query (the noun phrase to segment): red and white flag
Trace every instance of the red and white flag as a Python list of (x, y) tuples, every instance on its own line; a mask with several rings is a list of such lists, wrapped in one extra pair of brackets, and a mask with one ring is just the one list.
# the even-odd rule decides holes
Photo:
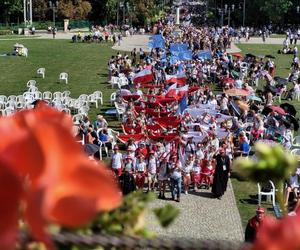
[(190, 86), (186, 85), (184, 86), (183, 86), (179, 88), (177, 88), (177, 95), (179, 98), (180, 100), (187, 92), (188, 94), (189, 87)]
[(168, 89), (165, 96), (170, 98), (174, 97), (175, 99), (177, 96), (177, 84), (175, 83), (171, 85)]
[(166, 83), (168, 84), (173, 83), (177, 83), (178, 86), (181, 86), (186, 84), (186, 82), (187, 78), (186, 78), (185, 74), (178, 74), (176, 75), (166, 75)]
[(153, 81), (154, 77), (152, 72), (151, 70), (146, 68), (147, 69), (145, 69), (141, 71), (136, 74), (135, 75), (133, 78), (133, 82), (136, 84), (140, 83), (141, 84), (149, 83), (149, 82)]
[(166, 94), (165, 96), (170, 98), (174, 98), (179, 100), (180, 99), (188, 92), (188, 85), (184, 85), (184, 86), (178, 88), (177, 85), (178, 84), (172, 84), (168, 89)]

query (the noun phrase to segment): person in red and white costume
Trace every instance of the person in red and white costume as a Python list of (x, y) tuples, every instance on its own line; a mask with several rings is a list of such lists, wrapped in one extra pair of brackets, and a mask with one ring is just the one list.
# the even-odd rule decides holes
[(112, 160), (111, 167), (114, 173), (119, 177), (121, 175), (123, 166), (123, 162), (122, 160), (123, 156), (122, 155), (119, 151), (119, 149), (118, 145), (115, 145), (113, 149)]

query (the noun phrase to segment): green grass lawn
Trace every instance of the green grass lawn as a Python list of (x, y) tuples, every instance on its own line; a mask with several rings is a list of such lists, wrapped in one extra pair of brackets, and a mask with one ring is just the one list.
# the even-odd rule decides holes
[[(94, 121), (96, 113), (103, 112), (109, 107), (110, 103), (109, 101), (110, 95), (113, 91), (107, 81), (107, 63), (112, 54), (117, 53), (111, 50), (111, 44), (79, 43), (72, 43), (67, 40), (41, 40), (30, 39), (18, 41), (9, 41), (0, 40), (0, 54), (13, 51), (13, 46), (16, 42), (20, 42), (29, 49), (29, 58), (9, 56), (5, 57), (0, 57), (0, 67), (1, 71), (0, 78), (0, 94), (9, 95), (23, 93), (27, 89), (26, 84), (28, 80), (32, 79), (37, 80), (37, 85), (40, 91), (58, 91), (71, 90), (71, 97), (75, 98), (82, 94), (90, 94), (97, 90), (102, 90), (104, 99), (104, 105), (97, 110), (95, 108), (91, 109), (90, 118)], [(69, 75), (69, 84), (58, 83), (58, 77), (60, 72), (67, 72)], [(46, 68), (46, 75), (45, 79), (37, 78), (36, 71), (40, 67)], [(115, 127), (115, 123), (112, 119), (112, 126)]]

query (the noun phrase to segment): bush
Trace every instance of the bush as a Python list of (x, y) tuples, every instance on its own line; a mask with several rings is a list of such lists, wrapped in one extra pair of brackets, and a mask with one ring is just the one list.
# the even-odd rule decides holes
[(13, 31), (6, 29), (8, 30), (0, 30), (0, 35), (10, 35), (14, 32)]

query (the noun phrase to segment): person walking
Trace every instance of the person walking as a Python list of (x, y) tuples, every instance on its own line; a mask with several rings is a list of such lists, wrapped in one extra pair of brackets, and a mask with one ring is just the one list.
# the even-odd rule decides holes
[[(174, 200), (178, 202), (180, 202), (181, 188), (182, 174), (182, 170), (181, 166), (180, 161), (176, 161), (174, 168), (173, 168), (169, 171), (171, 171), (170, 179), (171, 189), (172, 200)], [(174, 198), (177, 197), (177, 199)]]
[(227, 188), (227, 185), (228, 179), (230, 175), (230, 159), (228, 155), (226, 155), (224, 148), (221, 147), (219, 150), (219, 154), (218, 154), (214, 157), (215, 167), (214, 177), (213, 179), (212, 192), (216, 198), (221, 199), (221, 198), (224, 194)]

